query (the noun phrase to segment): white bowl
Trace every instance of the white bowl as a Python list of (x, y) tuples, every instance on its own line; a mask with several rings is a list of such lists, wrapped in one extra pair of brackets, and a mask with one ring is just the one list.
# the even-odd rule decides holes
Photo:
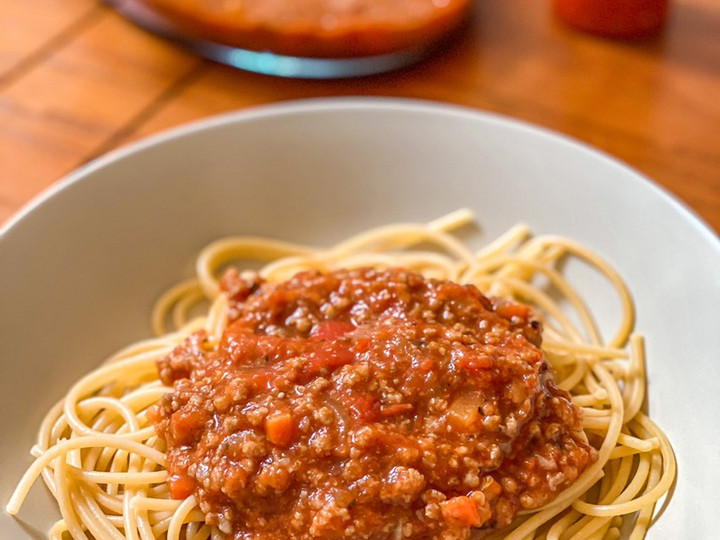
[[(517, 221), (526, 221), (536, 232), (566, 234), (608, 257), (630, 284), (638, 307), (637, 329), (648, 337), (650, 411), (673, 441), (680, 465), (675, 498), (648, 538), (715, 539), (720, 521), (719, 394), (715, 390), (719, 375), (720, 243), (715, 235), (679, 203), (624, 165), (573, 141), (530, 126), (491, 115), (427, 103), (377, 99), (337, 99), (291, 103), (222, 116), (175, 130), (103, 157), (66, 178), (22, 211), (0, 234), (1, 417), (0, 497), (4, 505), (30, 459), (29, 453), (40, 418), (76, 379), (121, 346), (149, 334), (148, 313), (155, 298), (168, 286), (192, 273), (193, 257), (204, 244), (223, 235), (247, 233), (325, 244), (367, 227), (393, 221), (425, 221), (465, 205), (477, 211), (482, 231), (476, 242), (492, 238)], [(0, 514), (1, 538), (42, 537), (58, 513), (39, 481), (16, 520)]]

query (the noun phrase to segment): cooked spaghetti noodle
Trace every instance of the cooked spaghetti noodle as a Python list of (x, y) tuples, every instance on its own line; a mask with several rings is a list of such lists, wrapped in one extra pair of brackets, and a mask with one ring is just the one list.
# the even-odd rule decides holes
[[(643, 539), (653, 517), (656, 503), (669, 491), (677, 470), (672, 448), (665, 435), (642, 410), (646, 389), (643, 337), (632, 333), (634, 314), (630, 293), (617, 273), (597, 255), (570, 240), (558, 237), (532, 237), (527, 227), (519, 224), (476, 254), (449, 232), (473, 220), (469, 211), (459, 211), (426, 224), (400, 224), (381, 227), (353, 237), (325, 250), (254, 237), (228, 238), (214, 242), (202, 251), (197, 261), (196, 278), (173, 287), (159, 299), (150, 318), (156, 338), (130, 345), (76, 383), (43, 421), (32, 453), (36, 459), (21, 480), (7, 505), (7, 512), (16, 514), (36, 478), (41, 474), (58, 505), (63, 518), (50, 529), (49, 538), (60, 539), (67, 533), (74, 538), (189, 539), (225, 538), (220, 530), (206, 523), (193, 494), (179, 501), (170, 497), (164, 443), (148, 420), (148, 409), (170, 390), (158, 378), (156, 360), (167, 355), (195, 331), (206, 330), (210, 349), (217, 346), (227, 325), (228, 300), (219, 287), (219, 271), (230, 264), (250, 260), (264, 263), (259, 275), (271, 282), (281, 282), (302, 270), (315, 269), (326, 272), (341, 268), (366, 267), (401, 267), (434, 278), (473, 284), (488, 296), (508, 298), (532, 306), (543, 321), (545, 336), (542, 348), (554, 372), (557, 385), (571, 394), (573, 403), (583, 410), (583, 427), (589, 443), (597, 449), (597, 458), (572, 485), (539, 510), (521, 512), (510, 526), (482, 538), (518, 540), (535, 539), (557, 540), (618, 538), (628, 530), (631, 540)], [(594, 321), (591, 309), (560, 270), (564, 262), (575, 257), (601, 273), (615, 289), (623, 311), (613, 335), (605, 342)], [(193, 316), (200, 309), (206, 310), (205, 316)]]

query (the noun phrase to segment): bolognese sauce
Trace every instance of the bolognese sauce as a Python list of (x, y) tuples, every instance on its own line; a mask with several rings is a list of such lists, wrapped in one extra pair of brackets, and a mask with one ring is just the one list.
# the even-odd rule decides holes
[(190, 33), (209, 40), (240, 48), (302, 57), (341, 58), (359, 57), (388, 54), (414, 48), (426, 47), (457, 27), (470, 9), (472, 0), (142, 0)]
[(218, 346), (210, 346), (206, 335), (198, 331), (159, 363), (160, 378), (174, 389), (149, 413), (158, 433), (166, 442), (170, 490), (175, 499), (194, 494), (207, 521), (235, 539), (336, 539), (433, 538), (452, 540), (468, 539), (474, 530), (491, 530), (509, 525), (519, 510), (535, 509), (551, 501), (595, 459), (595, 451), (583, 441), (581, 412), (555, 384), (541, 348), (541, 326), (527, 306), (487, 298), (474, 286), (430, 279), (401, 269), (374, 270), (365, 268), (324, 273), (307, 270), (280, 284), (267, 283), (257, 276), (227, 272), (221, 286), (230, 299), (229, 323)]

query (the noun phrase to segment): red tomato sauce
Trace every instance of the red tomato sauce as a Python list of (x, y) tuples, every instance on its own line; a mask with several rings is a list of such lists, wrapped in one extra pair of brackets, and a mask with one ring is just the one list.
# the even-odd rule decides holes
[(457, 27), (467, 14), (472, 0), (242, 0), (223, 2), (211, 0), (142, 0), (188, 31), (210, 40), (241, 48), (261, 51), (266, 50), (281, 54), (302, 57), (343, 58), (386, 54), (429, 45)]
[(193, 492), (208, 522), (236, 539), (298, 539), (351, 539), (419, 538), (467, 539), (475, 529), (491, 530), (509, 525), (518, 510), (539, 508), (572, 483), (595, 457), (594, 450), (580, 440), (581, 415), (566, 393), (556, 387), (540, 347), (541, 329), (528, 308), (486, 298), (475, 287), (428, 279), (403, 270), (358, 269), (330, 273), (304, 272), (278, 286), (229, 272), (221, 284), (230, 298), (230, 323), (217, 350), (210, 350), (203, 333), (196, 333), (158, 364), (161, 379), (173, 388), (149, 414), (160, 436), (166, 441), (171, 494), (179, 499)]

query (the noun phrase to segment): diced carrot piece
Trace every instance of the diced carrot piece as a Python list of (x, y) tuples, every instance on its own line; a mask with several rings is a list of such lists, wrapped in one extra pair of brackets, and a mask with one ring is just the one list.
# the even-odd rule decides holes
[(248, 382), (250, 386), (254, 391), (258, 392), (265, 391), (270, 383), (273, 379), (273, 375), (272, 368), (260, 368), (249, 376)]
[(264, 424), (267, 440), (272, 443), (279, 446), (287, 446), (292, 438), (293, 430), (293, 422), (292, 415), (288, 412), (282, 412), (266, 417)]
[(498, 497), (502, 493), (502, 488), (498, 482), (491, 477), (486, 477), (484, 484), (480, 490), (485, 494), (487, 500), (491, 501)]
[(187, 444), (194, 441), (197, 435), (203, 427), (207, 418), (205, 414), (197, 410), (188, 410), (182, 409), (172, 414), (170, 421), (171, 434), (174, 439), (181, 444)]
[(458, 368), (473, 372), (483, 371), (493, 367), (493, 361), (490, 356), (479, 354), (467, 354), (457, 358), (454, 365)]
[(442, 515), (447, 522), (458, 522), (463, 525), (473, 527), (480, 527), (483, 523), (476, 505), (468, 496), (459, 496), (440, 503)]
[(387, 417), (405, 413), (411, 411), (413, 408), (413, 404), (403, 403), (401, 404), (382, 405), (380, 408), (380, 414)]

